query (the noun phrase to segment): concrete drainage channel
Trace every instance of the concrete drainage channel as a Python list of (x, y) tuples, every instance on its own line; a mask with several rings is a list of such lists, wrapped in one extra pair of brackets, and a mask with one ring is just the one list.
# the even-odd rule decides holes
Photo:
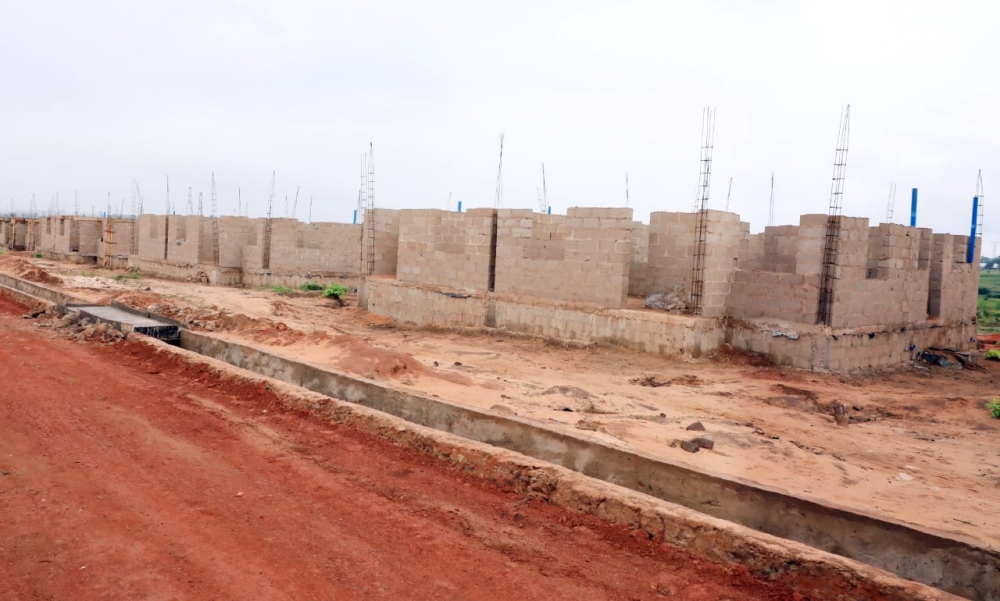
[[(178, 328), (180, 348), (336, 399), (347, 401), (404, 419), (409, 422), (526, 455), (708, 515), (861, 562), (956, 595), (979, 601), (1000, 601), (1000, 554), (972, 541), (956, 539), (895, 522), (796, 497), (730, 477), (707, 474), (652, 457), (572, 436), (517, 418), (496, 415), (391, 388), (379, 383), (271, 354), (263, 350)], [(162, 339), (166, 330), (156, 328), (161, 325), (177, 326), (177, 322), (119, 306), (113, 313), (80, 307), (84, 311), (122, 325), (135, 318), (150, 319), (155, 325), (151, 333)], [(45, 296), (57, 295), (72, 310), (76, 299), (27, 282), (11, 287), (2, 275), (0, 285), (8, 285), (8, 293), (58, 302)]]
[(977, 601), (1000, 601), (1000, 554), (970, 541), (957, 540), (896, 522), (798, 498), (733, 478), (703, 473), (658, 459), (571, 436), (521, 419), (496, 415), (391, 388), (369, 380), (332, 371), (203, 334), (181, 330), (180, 348), (332, 397), (381, 411), (420, 425), (517, 452), (716, 517), (878, 567), (908, 579)]

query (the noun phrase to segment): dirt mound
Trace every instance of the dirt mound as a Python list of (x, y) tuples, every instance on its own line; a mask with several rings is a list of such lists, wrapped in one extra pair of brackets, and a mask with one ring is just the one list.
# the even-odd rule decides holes
[(344, 355), (338, 362), (338, 367), (347, 371), (365, 376), (373, 379), (378, 376), (398, 378), (407, 375), (420, 375), (425, 373), (429, 370), (410, 355), (392, 350), (377, 348), (358, 338), (348, 335), (342, 335), (331, 339), (330, 344), (341, 348), (345, 351)]
[[(130, 307), (146, 311), (151, 311), (150, 307), (162, 304), (163, 300), (159, 295), (147, 292), (129, 291), (113, 295), (113, 299)], [(162, 309), (164, 307), (157, 307)], [(152, 311), (158, 313), (157, 311)]]
[(155, 294), (143, 292), (127, 292), (118, 296), (116, 300), (126, 305), (176, 320), (193, 330), (228, 332), (244, 336), (255, 342), (278, 346), (286, 346), (304, 341), (312, 341), (319, 342), (329, 340), (330, 336), (324, 332), (307, 333), (290, 327), (284, 322), (251, 317), (241, 313), (230, 314), (214, 305), (206, 308), (188, 307), (180, 307)]
[(0, 256), (0, 269), (17, 277), (34, 282), (49, 284), (60, 284), (62, 281), (59, 277), (51, 275), (45, 270), (20, 257), (10, 256)]

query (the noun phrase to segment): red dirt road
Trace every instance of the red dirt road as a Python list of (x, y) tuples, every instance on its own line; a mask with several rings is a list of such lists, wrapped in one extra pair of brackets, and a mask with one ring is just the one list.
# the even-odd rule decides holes
[(197, 366), (169, 361), (141, 344), (109, 345), (72, 342), (19, 317), (21, 309), (0, 296), (0, 596), (5, 599), (659, 599), (793, 599), (793, 594), (780, 585), (757, 581), (740, 568), (725, 568), (697, 559), (689, 553), (632, 535), (627, 529), (504, 492), (431, 459), (347, 427), (283, 411), (263, 387), (222, 381)]

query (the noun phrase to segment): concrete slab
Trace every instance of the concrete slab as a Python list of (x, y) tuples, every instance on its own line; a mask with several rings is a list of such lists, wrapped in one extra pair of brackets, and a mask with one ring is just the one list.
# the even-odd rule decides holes
[(91, 305), (73, 307), (73, 309), (79, 311), (82, 316), (88, 317), (99, 323), (106, 323), (124, 332), (133, 332), (167, 341), (179, 340), (180, 334), (180, 327), (174, 323), (134, 313), (118, 307)]

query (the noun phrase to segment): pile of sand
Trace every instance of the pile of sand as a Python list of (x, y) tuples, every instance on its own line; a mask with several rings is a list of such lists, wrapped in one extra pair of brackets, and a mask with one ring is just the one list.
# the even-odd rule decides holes
[(0, 270), (20, 278), (38, 283), (53, 284), (58, 284), (63, 281), (59, 278), (52, 275), (43, 269), (20, 257), (12, 256), (0, 256)]

